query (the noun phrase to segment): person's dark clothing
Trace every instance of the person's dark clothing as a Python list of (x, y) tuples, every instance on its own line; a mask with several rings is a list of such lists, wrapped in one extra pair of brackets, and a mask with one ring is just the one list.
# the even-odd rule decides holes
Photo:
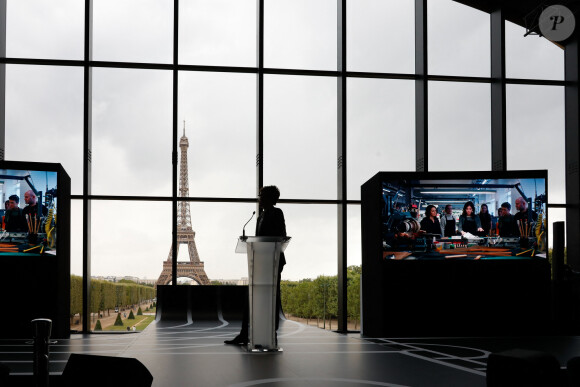
[(441, 215), (441, 222), (440, 220), (441, 228), (441, 233), (444, 237), (448, 237), (455, 236), (456, 234), (456, 223), (455, 218), (453, 215), (449, 215), (445, 213)]
[(499, 236), (504, 237), (509, 237), (518, 236), (517, 226), (513, 215), (509, 214), (503, 216), (498, 219), (498, 224)]
[(461, 231), (468, 232), (473, 235), (477, 235), (478, 233), (477, 229), (481, 227), (481, 222), (478, 215), (468, 217), (464, 215), (460, 215), (458, 225), (458, 230), (461, 234)]
[[(284, 237), (287, 236), (284, 216), (282, 210), (276, 207), (271, 208), (262, 211), (257, 219), (255, 236), (280, 236)], [(281, 273), (283, 267), (286, 263), (283, 251), (280, 255), (279, 266), (279, 273)]]
[(533, 222), (537, 221), (538, 217), (538, 215), (535, 211), (531, 210), (532, 211), (527, 210), (524, 212), (519, 212), (514, 215), (514, 218), (516, 221), (517, 224), (517, 220), (521, 220), (528, 221), (528, 212), (532, 213), (531, 214), (531, 219)]
[(492, 226), (492, 219), (490, 214), (488, 213), (482, 213), (480, 212), (479, 216), (481, 224), (481, 228), (483, 228), (483, 232), (481, 232), (482, 236), (490, 235)]
[(5, 226), (5, 230), (9, 232), (28, 232), (28, 227), (27, 222), (22, 209), (16, 208), (17, 209), (6, 210), (4, 220)]
[[(38, 216), (38, 208), (39, 204), (38, 203), (34, 205), (33, 206), (29, 205), (25, 207), (22, 211), (24, 215), (31, 214), (33, 214), (33, 216)], [(40, 205), (41, 207), (41, 212), (43, 217), (47, 216), (48, 212), (47, 208), (44, 206)]]
[(420, 224), (421, 230), (423, 230), (427, 233), (432, 234), (441, 235), (441, 226), (438, 218), (435, 218), (433, 222), (429, 217), (425, 217), (421, 220)]

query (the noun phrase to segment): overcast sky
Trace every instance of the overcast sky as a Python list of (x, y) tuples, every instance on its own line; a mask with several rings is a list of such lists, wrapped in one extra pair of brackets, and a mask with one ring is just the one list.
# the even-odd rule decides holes
[[(172, 74), (168, 70), (93, 69), (93, 193), (106, 195), (171, 196)], [(190, 146), (188, 155), (190, 196), (255, 197), (256, 78), (253, 74), (183, 72), (179, 74), (178, 116), (185, 124)], [(266, 75), (264, 81), (264, 183), (279, 185), (283, 198), (336, 199), (336, 79), (329, 77)], [(83, 68), (7, 65), (6, 160), (61, 162), (71, 176), (73, 194), (82, 194)], [(347, 85), (348, 199), (360, 200), (360, 185), (379, 171), (412, 171), (415, 167), (414, 81), (405, 80), (349, 79)], [(96, 275), (131, 275), (157, 279), (171, 246), (171, 202), (97, 201), (93, 202), (92, 273)], [(429, 86), (429, 163), (432, 171), (491, 170), (490, 84), (431, 82)], [(549, 169), (550, 202), (564, 204), (564, 91), (562, 87), (507, 85), (507, 164), (509, 169)], [(252, 0), (181, 0), (179, 60), (181, 64), (256, 66), (256, 2)], [(265, 67), (328, 70), (336, 70), (336, 0), (265, 0)], [(94, 60), (172, 63), (173, 0), (100, 0), (94, 2)], [(347, 2), (348, 70), (414, 73), (413, 1), (357, 0)], [(74, 0), (8, 0), (7, 56), (16, 58), (83, 59), (83, 1)], [(429, 73), (489, 77), (489, 15), (447, 0), (429, 0)], [(336, 205), (282, 205), (291, 241), (282, 278), (297, 279), (336, 274), (337, 236)], [(255, 208), (253, 204), (219, 203), (190, 203), (198, 251), (210, 279), (247, 277), (245, 257), (234, 253), (237, 236)], [(525, 29), (506, 23), (506, 70), (509, 77), (563, 80), (563, 50), (537, 36), (522, 37)], [(360, 264), (360, 207), (352, 205), (348, 210), (348, 264)], [(73, 202), (72, 273), (82, 273), (82, 203)], [(551, 221), (563, 219), (563, 210), (550, 210)], [(188, 259), (184, 245), (178, 259)], [(253, 234), (254, 220), (247, 227)]]

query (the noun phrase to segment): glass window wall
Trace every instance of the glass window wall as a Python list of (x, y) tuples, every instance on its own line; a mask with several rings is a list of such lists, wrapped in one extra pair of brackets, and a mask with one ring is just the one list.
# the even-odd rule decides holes
[[(256, 6), (261, 3), (249, 0), (198, 0), (179, 3), (178, 63), (173, 64), (174, 2), (170, 0), (94, 1), (92, 45), (94, 63), (84, 63), (84, 2), (73, 0), (44, 1), (24, 0), (8, 4), (6, 90), (5, 159), (61, 162), (72, 178), (72, 274), (82, 274), (83, 221), (91, 222), (91, 269), (94, 276), (130, 276), (155, 280), (170, 252), (172, 237), (172, 199), (180, 180), (173, 178), (179, 154), (173, 154), (175, 132), (180, 139), (185, 121), (188, 149), (189, 206), (197, 250), (210, 280), (238, 279), (248, 274), (245, 258), (232, 252), (243, 225), (255, 209), (256, 181), (280, 186), (287, 227), (291, 240), (282, 279), (294, 280), (336, 277), (338, 248), (337, 199), (338, 178), (337, 147), (340, 142), (337, 115), (346, 113), (347, 185), (347, 265), (361, 264), (359, 186), (379, 170), (408, 171), (415, 170), (415, 81), (398, 79), (390, 73), (414, 73), (414, 1), (347, 1), (347, 70), (385, 74), (338, 74), (337, 69), (337, 2), (329, 0), (264, 0), (264, 31), (259, 30)], [(417, 112), (428, 117), (429, 171), (491, 170), (490, 78), (476, 82), (456, 82), (430, 81), (428, 85), (428, 111)], [(507, 85), (507, 164), (509, 169), (548, 169), (550, 203), (564, 203), (564, 109), (563, 86)], [(428, 75), (490, 77), (490, 15), (448, 0), (428, 1)], [(536, 80), (563, 80), (563, 50), (540, 37), (523, 37), (524, 29), (507, 22), (506, 27), (506, 77)], [(90, 154), (93, 175), (83, 176), (84, 146), (84, 65), (92, 66), (92, 89), (87, 101), (91, 106), (92, 132)], [(91, 219), (82, 219), (83, 182), (90, 183)], [(265, 69), (257, 68), (258, 35), (263, 33)], [(347, 76), (346, 103), (339, 102), (341, 76)], [(552, 209), (550, 221), (564, 219), (565, 209)], [(72, 59), (78, 62), (59, 62), (47, 67), (43, 59)], [(255, 163), (260, 144), (263, 148), (262, 171)], [(179, 261), (187, 259), (186, 246), (180, 246)], [(246, 227), (246, 235), (254, 234), (255, 219)], [(95, 305), (93, 327), (103, 310)], [(217, 66), (211, 72), (188, 65)], [(113, 196), (112, 200), (96, 200), (92, 195)], [(135, 196), (150, 196), (156, 199), (135, 201)], [(26, 64), (10, 64), (16, 59)]]

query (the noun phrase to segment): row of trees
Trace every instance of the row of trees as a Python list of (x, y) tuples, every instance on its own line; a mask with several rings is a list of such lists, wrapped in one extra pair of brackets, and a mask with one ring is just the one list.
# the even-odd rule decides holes
[[(305, 279), (298, 281), (281, 281), (281, 297), (284, 312), (299, 317), (309, 319), (329, 319), (336, 318), (338, 311), (338, 280), (337, 276), (320, 276), (315, 279)], [(361, 266), (348, 266), (347, 271), (347, 313), (348, 319), (355, 322), (355, 330), (360, 318), (360, 286)]]
[[(155, 298), (155, 289), (149, 286), (141, 285), (131, 281), (121, 281), (118, 283), (100, 280), (91, 280), (91, 293), (90, 308), (91, 312), (99, 315), (106, 310), (110, 315), (110, 309), (117, 307), (124, 307), (130, 305), (138, 304), (143, 301)], [(77, 314), (82, 315), (82, 277), (73, 275), (71, 277), (71, 298), (70, 309), (71, 317)]]
[[(315, 279), (305, 279), (298, 281), (281, 281), (281, 296), (284, 312), (294, 316), (309, 319), (320, 319), (329, 320), (338, 316), (338, 281), (337, 276), (320, 276)], [(109, 315), (111, 309), (137, 304), (155, 297), (155, 289), (149, 286), (141, 285), (131, 281), (124, 281), (117, 283), (99, 280), (91, 280), (91, 300), (90, 311), (99, 315), (106, 310)], [(347, 271), (347, 313), (348, 319), (355, 322), (355, 330), (360, 318), (360, 288), (361, 266), (348, 266)], [(71, 318), (76, 314), (82, 315), (82, 277), (71, 275)]]

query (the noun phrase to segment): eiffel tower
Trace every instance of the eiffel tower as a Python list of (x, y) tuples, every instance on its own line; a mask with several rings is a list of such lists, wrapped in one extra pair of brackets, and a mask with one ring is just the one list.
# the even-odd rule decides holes
[[(177, 237), (178, 249), (180, 244), (187, 245), (189, 253), (189, 261), (177, 262), (177, 277), (187, 277), (192, 279), (202, 286), (211, 284), (204, 270), (204, 263), (200, 260), (195, 241), (195, 232), (192, 228), (189, 202), (185, 201), (178, 201), (177, 216)], [(181, 155), (180, 166), (180, 176), (179, 197), (189, 197), (187, 150), (189, 146), (188, 139), (185, 135), (185, 121), (184, 123), (183, 134), (179, 143)], [(172, 257), (173, 245), (167, 259), (163, 264), (163, 270), (157, 281), (156, 285), (167, 285), (172, 279)]]

